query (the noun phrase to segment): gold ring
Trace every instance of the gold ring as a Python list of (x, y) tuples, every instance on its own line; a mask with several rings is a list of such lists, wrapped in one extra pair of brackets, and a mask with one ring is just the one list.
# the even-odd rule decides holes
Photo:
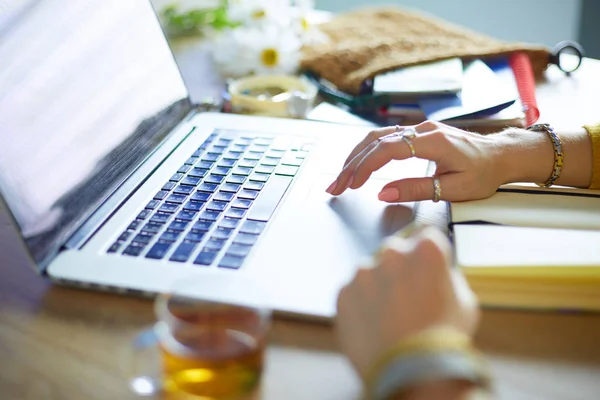
[(438, 203), (441, 197), (441, 186), (440, 181), (438, 177), (434, 177), (433, 179), (434, 193), (433, 202)]
[(405, 141), (409, 147), (411, 152), (411, 157), (415, 157), (416, 155), (415, 147), (414, 146), (412, 142), (409, 138), (409, 137), (403, 135), (402, 137), (401, 135), (401, 139)]

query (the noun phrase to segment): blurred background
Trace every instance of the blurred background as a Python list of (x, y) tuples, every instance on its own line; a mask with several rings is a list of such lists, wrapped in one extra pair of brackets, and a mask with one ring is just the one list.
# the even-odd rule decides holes
[(583, 45), (587, 56), (600, 59), (600, 0), (594, 0), (316, 0), (316, 8), (334, 12), (341, 12), (367, 6), (382, 5), (395, 5), (417, 9), (500, 39), (539, 43), (551, 46), (563, 40), (574, 40)]

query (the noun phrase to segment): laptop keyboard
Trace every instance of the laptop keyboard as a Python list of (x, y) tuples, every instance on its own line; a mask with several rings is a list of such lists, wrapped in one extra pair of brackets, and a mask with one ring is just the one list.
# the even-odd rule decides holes
[(229, 130), (219, 130), (212, 133), (207, 139), (154, 195), (127, 228), (109, 248), (106, 253), (160, 260), (165, 259), (182, 263), (189, 262), (202, 266), (216, 265), (222, 268), (239, 269), (265, 227), (308, 154), (313, 140), (308, 138), (294, 138), (278, 136), (255, 135)]

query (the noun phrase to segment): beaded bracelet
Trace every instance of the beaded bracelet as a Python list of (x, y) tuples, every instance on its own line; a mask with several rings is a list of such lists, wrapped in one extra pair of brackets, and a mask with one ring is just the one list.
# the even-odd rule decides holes
[(564, 155), (562, 149), (562, 143), (560, 138), (555, 132), (551, 125), (547, 124), (534, 124), (526, 129), (537, 132), (545, 132), (551, 140), (553, 146), (554, 152), (554, 163), (553, 170), (549, 178), (543, 183), (537, 183), (538, 186), (542, 187), (547, 188), (553, 185), (555, 181), (559, 178), (562, 170), (564, 159)]

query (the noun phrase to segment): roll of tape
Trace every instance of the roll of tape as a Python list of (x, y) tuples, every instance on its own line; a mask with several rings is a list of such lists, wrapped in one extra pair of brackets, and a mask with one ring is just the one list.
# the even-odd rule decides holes
[(252, 76), (238, 79), (229, 84), (228, 89), (232, 110), (236, 112), (267, 116), (278, 117), (304, 118), (313, 106), (318, 90), (314, 85), (304, 78), (289, 75), (266, 75), (264, 76)]

